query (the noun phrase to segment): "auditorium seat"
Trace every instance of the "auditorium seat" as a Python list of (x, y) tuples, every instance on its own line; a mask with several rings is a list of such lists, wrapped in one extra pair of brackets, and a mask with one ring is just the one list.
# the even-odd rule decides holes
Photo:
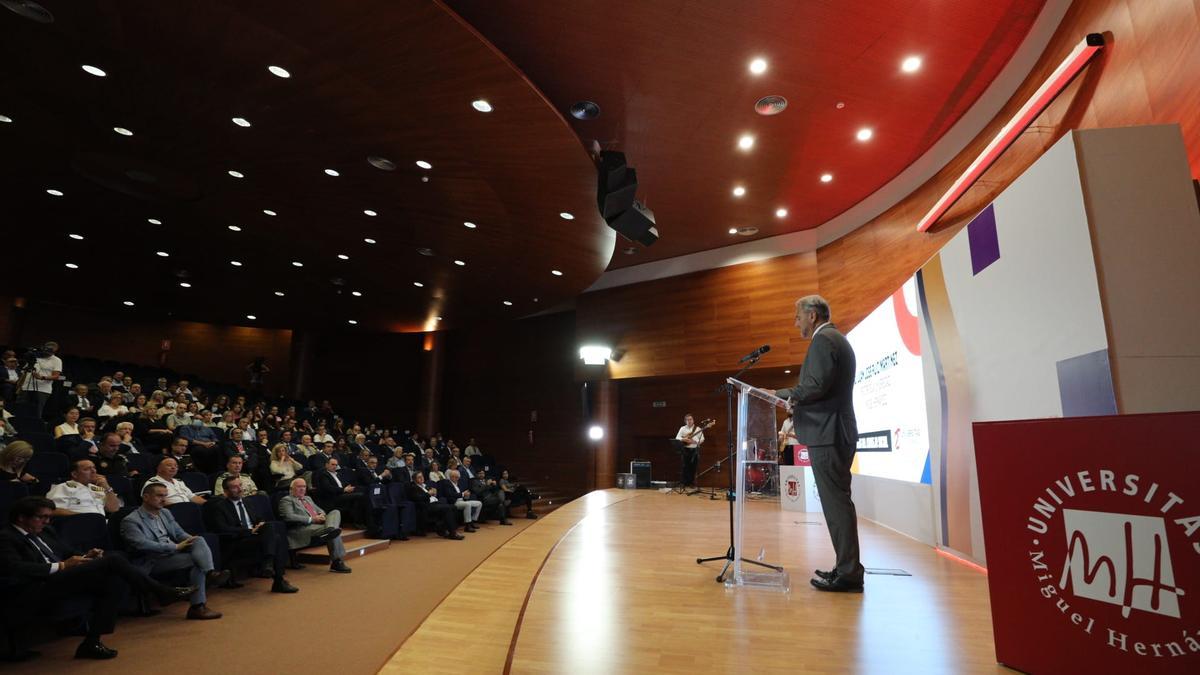
[(107, 480), (110, 486), (118, 496), (122, 499), (126, 506), (131, 507), (136, 507), (140, 502), (140, 495), (135, 496), (133, 492), (133, 488), (131, 480), (127, 477), (121, 476), (108, 476)]
[(0, 482), (0, 522), (8, 523), (8, 510), (12, 503), (22, 497), (28, 496), (29, 490), (24, 483), (8, 481)]
[(48, 490), (50, 485), (65, 481), (70, 471), (70, 462), (68, 457), (64, 454), (56, 452), (35, 452), (26, 465), (25, 470), (36, 477), (46, 488), (42, 491)]
[(105, 516), (92, 513), (87, 513), (66, 517), (61, 517), (54, 520), (53, 525), (59, 536), (79, 550), (83, 552), (96, 548), (107, 550), (112, 548)]
[(178, 475), (178, 479), (182, 481), (192, 492), (198, 495), (211, 495), (213, 483), (206, 474), (194, 471), (190, 471)]
[(55, 440), (50, 434), (43, 431), (25, 431), (23, 427), (19, 426), (17, 428), (19, 432), (16, 438), (30, 443), (36, 452), (49, 453), (55, 452), (56, 448)]

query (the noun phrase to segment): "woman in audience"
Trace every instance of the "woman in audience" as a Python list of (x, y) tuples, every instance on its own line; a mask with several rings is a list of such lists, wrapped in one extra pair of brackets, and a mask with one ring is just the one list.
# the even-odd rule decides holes
[(335, 442), (335, 447), (334, 452), (339, 455), (346, 456), (351, 456), (352, 454), (349, 449), (345, 436), (340, 436)]
[(231, 410), (227, 409), (221, 414), (221, 420), (215, 425), (226, 434), (231, 429), (237, 426), (234, 414)]
[(333, 442), (334, 440), (333, 436), (328, 433), (326, 425), (323, 423), (318, 423), (312, 438), (314, 443), (319, 447), (326, 442)]
[(510, 481), (509, 471), (503, 470), (499, 481), (499, 485), (504, 495), (506, 507), (517, 506), (524, 504), (527, 509), (526, 518), (533, 519), (538, 517), (532, 512), (532, 505), (533, 497), (526, 488), (517, 483)]
[(304, 468), (300, 463), (289, 454), (287, 445), (283, 443), (278, 443), (271, 449), (270, 473), (275, 482), (275, 488), (288, 488), (295, 477), (303, 472)]
[(65, 416), (65, 421), (54, 428), (54, 436), (56, 439), (66, 435), (79, 435), (79, 430), (78, 423), (80, 416), (80, 411), (77, 406), (73, 406), (67, 409)]
[(20, 482), (29, 485), (38, 483), (38, 479), (32, 475), (24, 471), (24, 467), (32, 456), (34, 451), (32, 445), (25, 441), (16, 440), (9, 443), (0, 450), (0, 481)]
[(97, 417), (106, 420), (110, 418), (122, 416), (128, 414), (129, 410), (124, 404), (124, 399), (122, 394), (118, 393), (114, 393), (108, 398), (110, 399), (97, 410)]
[(160, 416), (157, 406), (152, 401), (147, 403), (133, 420), (134, 430), (134, 435), (141, 440), (146, 446), (155, 448), (162, 447), (163, 443), (171, 437), (172, 433), (168, 427), (165, 419)]
[(128, 405), (129, 413), (135, 414), (140, 412), (145, 406), (148, 400), (145, 394), (137, 394)]
[(430, 466), (430, 470), (428, 474), (428, 481), (432, 483), (436, 483), (445, 479), (445, 475), (441, 472), (439, 463), (437, 461), (433, 461)]

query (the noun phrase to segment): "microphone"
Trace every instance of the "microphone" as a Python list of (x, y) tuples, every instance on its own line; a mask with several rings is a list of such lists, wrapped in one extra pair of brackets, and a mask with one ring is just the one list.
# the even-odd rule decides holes
[(770, 345), (764, 345), (742, 358), (738, 363), (743, 363), (747, 361), (760, 359), (759, 358), (764, 354), (770, 351)]

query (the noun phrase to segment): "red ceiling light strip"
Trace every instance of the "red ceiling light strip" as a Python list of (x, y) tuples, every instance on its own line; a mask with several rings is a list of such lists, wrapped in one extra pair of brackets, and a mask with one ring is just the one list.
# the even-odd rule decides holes
[(1104, 45), (1103, 35), (1093, 32), (1077, 45), (1071, 53), (1012, 118), (1004, 126), (998, 134), (921, 220), (917, 227), (918, 232), (926, 232), (982, 175), (1010, 146), (1041, 113), (1070, 83)]

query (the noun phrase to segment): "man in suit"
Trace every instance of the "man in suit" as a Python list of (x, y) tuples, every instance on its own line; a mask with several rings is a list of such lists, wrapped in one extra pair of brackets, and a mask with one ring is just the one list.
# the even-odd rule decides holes
[[(144, 575), (124, 558), (116, 555), (106, 556), (100, 548), (81, 552), (59, 539), (47, 524), (55, 507), (53, 501), (40, 497), (23, 497), (12, 504), (9, 511), (10, 524), (0, 530), (0, 587), (5, 597), (5, 610), (18, 619), (44, 613), (60, 601), (81, 596), (90, 596), (92, 600), (87, 623), (87, 633), (76, 651), (76, 658), (107, 659), (117, 656), (117, 651), (104, 645), (99, 636), (113, 633), (118, 609), (129, 588), (155, 597), (162, 606), (189, 596), (195, 589), (169, 587)], [(38, 656), (36, 652), (12, 646), (14, 661)], [(26, 628), (28, 621), (15, 621), (10, 624)]]
[(809, 295), (796, 301), (795, 324), (804, 339), (812, 339), (796, 386), (774, 392), (781, 398), (789, 399), (792, 405), (793, 427), (798, 442), (807, 446), (818, 492), (836, 555), (836, 565), (831, 571), (815, 570), (816, 577), (809, 581), (817, 590), (839, 592), (863, 592), (864, 569), (860, 561), (856, 509), (851, 497), (851, 466), (856, 450), (858, 434), (853, 404), (853, 390), (856, 371), (855, 355), (847, 339), (830, 321), (831, 312), (828, 303), (819, 295)]
[(253, 513), (254, 509), (243, 497), (241, 480), (233, 475), (222, 480), (223, 497), (208, 501), (203, 507), (206, 524), (210, 531), (220, 536), (222, 551), (229, 551), (227, 560), (244, 559), (254, 560), (258, 568), (255, 573), (259, 578), (273, 578), (272, 593), (296, 593), (299, 589), (285, 580), (285, 571), (288, 561), (288, 542), (285, 525), (278, 521), (266, 519), (267, 514)]
[(328, 511), (336, 509), (351, 516), (354, 522), (361, 524), (370, 533), (376, 533), (377, 529), (373, 511), (366, 492), (350, 482), (344, 481), (338, 473), (340, 464), (338, 458), (330, 458), (318, 469), (313, 472), (315, 501)]
[(482, 505), (480, 520), (486, 520), (493, 517), (502, 525), (513, 525), (508, 518), (507, 510), (502, 492), (494, 479), (489, 479), (485, 471), (480, 470), (470, 482), (470, 492)]
[(462, 540), (464, 536), (457, 533), (457, 524), (455, 518), (456, 508), (439, 500), (437, 487), (426, 486), (424, 473), (417, 471), (413, 473), (413, 480), (405, 485), (405, 497), (415, 504), (418, 533), (421, 537), (426, 535), (426, 523), (433, 523), (440, 536), (447, 539)]
[(222, 614), (206, 607), (206, 584), (221, 585), (230, 579), (229, 571), (215, 571), (211, 550), (204, 539), (196, 535), (190, 535), (181, 528), (165, 505), (167, 492), (165, 485), (148, 482), (142, 489), (142, 506), (130, 513), (121, 521), (120, 532), (135, 565), (148, 575), (169, 573), (185, 569), (189, 575), (189, 584), (194, 589), (190, 598), (191, 604), (186, 617), (192, 620), (208, 620), (221, 618)]
[(378, 458), (374, 456), (365, 458), (363, 467), (356, 469), (359, 484), (366, 486), (381, 483), (388, 483), (392, 481), (393, 477), (390, 470), (381, 466)]
[(67, 396), (67, 401), (63, 408), (64, 412), (71, 407), (75, 407), (79, 408), (81, 417), (87, 415), (94, 415), (97, 409), (97, 405), (89, 394), (89, 389), (87, 384), (79, 383), (75, 385), (74, 392)]
[(279, 501), (278, 510), (280, 518), (289, 525), (287, 535), (290, 549), (297, 549), (309, 547), (315, 539), (326, 542), (331, 561), (330, 571), (349, 574), (352, 570), (344, 562), (345, 550), (340, 528), (341, 516), (338, 510), (325, 511), (307, 495), (307, 484), (303, 478), (296, 478), (290, 483), (289, 494)]
[(475, 524), (478, 520), (482, 510), (482, 503), (475, 498), (469, 489), (465, 490), (460, 488), (461, 476), (456, 468), (448, 471), (445, 479), (437, 483), (438, 499), (445, 504), (453, 506), (462, 513), (464, 522), (464, 530), (469, 533), (476, 532), (478, 528)]

